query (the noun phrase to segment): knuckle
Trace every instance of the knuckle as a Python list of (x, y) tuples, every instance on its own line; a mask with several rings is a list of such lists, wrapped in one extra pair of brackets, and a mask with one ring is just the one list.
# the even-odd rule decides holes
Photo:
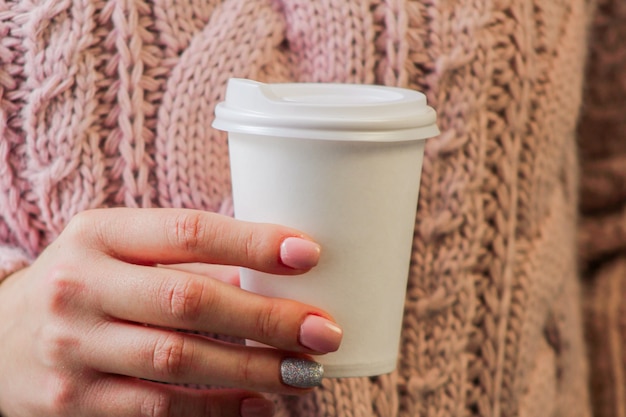
[(152, 365), (154, 371), (157, 377), (180, 377), (186, 374), (192, 361), (193, 353), (191, 350), (191, 345), (187, 343), (187, 339), (184, 335), (174, 332), (170, 332), (165, 336), (158, 339), (153, 348)]
[(47, 397), (44, 401), (45, 407), (48, 411), (47, 415), (54, 416), (62, 416), (71, 415), (79, 402), (79, 398), (81, 393), (77, 382), (68, 376), (62, 375), (55, 375), (49, 382), (49, 389), (46, 389)]
[(270, 341), (275, 339), (280, 329), (281, 321), (281, 309), (279, 304), (275, 302), (269, 302), (266, 307), (262, 308), (258, 313), (255, 327), (259, 341)]
[(252, 228), (251, 228), (244, 231), (241, 237), (243, 243), (242, 247), (243, 247), (246, 259), (254, 262), (256, 260), (262, 257), (262, 245), (255, 232)]
[(41, 358), (45, 365), (53, 368), (64, 367), (71, 361), (72, 352), (78, 352), (79, 340), (66, 331), (64, 326), (57, 324), (49, 324), (41, 330), (39, 347), (40, 345)]
[(78, 239), (82, 239), (93, 231), (95, 223), (93, 211), (89, 210), (85, 210), (78, 213), (73, 216), (68, 223), (63, 232), (64, 235), (69, 235)]
[(172, 405), (173, 401), (171, 395), (167, 391), (163, 390), (152, 395), (146, 396), (141, 403), (140, 415), (143, 417), (168, 417), (172, 415)]
[(178, 215), (166, 223), (166, 231), (168, 239), (171, 245), (189, 251), (197, 250), (201, 245), (206, 235), (206, 227), (203, 214), (201, 213), (192, 212)]
[(79, 282), (75, 279), (76, 274), (73, 268), (67, 265), (57, 264), (48, 271), (44, 279), (44, 289), (46, 296), (48, 310), (52, 313), (58, 315), (68, 311), (80, 297), (85, 289), (84, 285)]
[(253, 367), (254, 367), (254, 355), (252, 351), (245, 351), (239, 359), (237, 363), (236, 374), (236, 382), (238, 386), (249, 386), (252, 379), (255, 374)]
[(101, 216), (101, 210), (97, 209), (92, 209), (79, 212), (72, 217), (66, 226), (61, 235), (59, 240), (74, 245), (80, 244), (80, 247), (105, 248), (110, 245), (110, 221)]
[(177, 322), (182, 322), (187, 323), (197, 321), (202, 313), (204, 294), (204, 285), (196, 280), (189, 278), (181, 278), (169, 282), (164, 285), (161, 290), (161, 301), (165, 312)]
[(266, 224), (264, 225), (256, 225), (252, 227), (240, 228), (239, 235), (239, 245), (249, 263), (256, 265), (263, 265), (263, 268), (270, 268), (280, 263), (277, 251), (277, 243), (282, 241), (286, 237), (285, 233), (273, 225)]

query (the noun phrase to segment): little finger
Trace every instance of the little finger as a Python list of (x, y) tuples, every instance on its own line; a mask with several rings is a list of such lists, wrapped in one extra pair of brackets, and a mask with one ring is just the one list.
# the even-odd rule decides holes
[(111, 375), (102, 379), (97, 391), (93, 389), (91, 393), (92, 398), (87, 398), (95, 407), (99, 416), (133, 417), (137, 416), (156, 417), (176, 417), (180, 416), (191, 417), (218, 416), (223, 417), (271, 417), (274, 413), (274, 404), (257, 393), (240, 390), (224, 390), (194, 389), (177, 386), (160, 384), (148, 381)]

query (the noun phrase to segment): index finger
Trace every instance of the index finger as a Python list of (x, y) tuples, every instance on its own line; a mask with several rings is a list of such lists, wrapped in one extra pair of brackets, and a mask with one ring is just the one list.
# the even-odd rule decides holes
[(198, 262), (242, 266), (266, 272), (280, 274), (293, 274), (305, 272), (316, 264), (319, 257), (320, 247), (302, 232), (283, 226), (240, 221), (226, 216), (198, 210), (182, 209), (155, 209), (110, 208), (91, 210), (79, 213), (72, 220), (63, 234), (74, 234), (82, 245), (104, 252), (118, 259), (139, 264), (164, 264)]

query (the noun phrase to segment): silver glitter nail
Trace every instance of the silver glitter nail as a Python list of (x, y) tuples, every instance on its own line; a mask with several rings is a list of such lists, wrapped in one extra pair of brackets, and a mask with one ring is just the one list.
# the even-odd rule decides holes
[(302, 359), (292, 358), (282, 360), (280, 370), (282, 381), (287, 385), (299, 388), (309, 388), (318, 386), (321, 384), (324, 372), (322, 364)]

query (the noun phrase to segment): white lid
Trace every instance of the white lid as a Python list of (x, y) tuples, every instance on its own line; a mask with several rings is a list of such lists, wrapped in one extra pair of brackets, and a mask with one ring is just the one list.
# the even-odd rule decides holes
[(287, 83), (265, 84), (250, 80), (233, 78), (228, 81), (225, 101), (218, 104), (215, 111), (216, 116), (213, 126), (218, 129), (233, 132), (277, 136), (319, 139), (369, 141), (398, 141), (424, 139), (438, 135), (435, 110), (427, 106), (425, 94), (404, 88), (369, 85), (321, 83)]

